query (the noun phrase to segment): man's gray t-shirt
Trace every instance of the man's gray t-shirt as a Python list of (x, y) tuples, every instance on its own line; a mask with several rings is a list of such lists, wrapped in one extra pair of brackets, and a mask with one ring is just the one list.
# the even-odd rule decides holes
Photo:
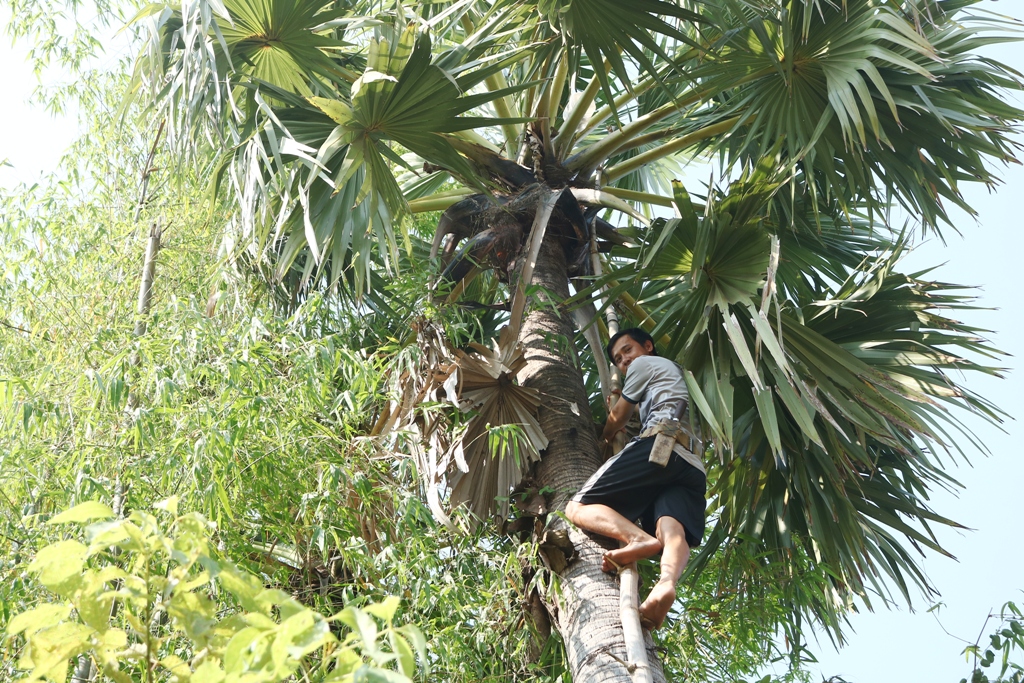
[[(634, 359), (628, 368), (621, 394), (622, 398), (634, 404), (639, 404), (642, 429), (646, 429), (666, 419), (673, 419), (680, 401), (684, 401), (688, 404), (688, 394), (682, 371), (676, 363), (660, 356), (644, 355)], [(685, 449), (682, 445), (676, 444), (674, 450), (699, 469), (705, 471), (699, 458)], [(688, 427), (688, 418), (685, 414), (681, 422), (684, 427)]]
[(683, 375), (679, 367), (673, 362), (660, 356), (644, 355), (633, 360), (628, 369), (622, 390), (622, 397), (631, 403), (639, 405), (642, 428), (646, 429), (665, 419), (673, 419), (680, 401), (688, 401), (688, 395)]

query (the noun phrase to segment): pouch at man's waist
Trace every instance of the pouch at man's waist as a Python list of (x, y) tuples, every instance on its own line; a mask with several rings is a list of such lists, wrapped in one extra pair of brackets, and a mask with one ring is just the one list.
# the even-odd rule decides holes
[[(701, 471), (705, 471), (699, 456), (703, 451), (702, 443), (677, 419), (664, 419), (646, 428), (639, 434), (640, 438), (655, 436), (655, 443), (651, 448), (650, 461), (662, 466), (666, 466), (673, 451), (677, 452), (688, 462)], [(677, 445), (682, 447), (677, 450)]]

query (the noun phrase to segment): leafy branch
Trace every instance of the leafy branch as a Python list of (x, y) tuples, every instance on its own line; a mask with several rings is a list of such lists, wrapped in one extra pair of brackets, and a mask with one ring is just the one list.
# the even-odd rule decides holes
[[(197, 513), (178, 515), (175, 497), (156, 505), (164, 521), (139, 510), (126, 519), (112, 520), (113, 510), (96, 501), (82, 503), (52, 518), (48, 523), (80, 525), (82, 538), (58, 541), (41, 548), (27, 569), (56, 596), (10, 619), (7, 637), (25, 639), (17, 667), (30, 672), (22, 682), (65, 680), (69, 661), (83, 654), (93, 658), (104, 675), (117, 683), (131, 683), (141, 673), (148, 682), (158, 672), (182, 683), (215, 683), (238, 680), (267, 683), (285, 680), (301, 670), (305, 681), (348, 683), (357, 680), (409, 682), (417, 675), (417, 656), (427, 674), (426, 639), (415, 626), (393, 624), (399, 601), (395, 596), (361, 608), (349, 606), (329, 618), (307, 607), (282, 590), (265, 587), (260, 579), (212, 553), (209, 535), (214, 526)], [(117, 613), (123, 618), (115, 625), (110, 618)]]
[[(963, 654), (972, 660), (973, 669), (970, 678), (961, 678), (961, 683), (1021, 683), (1024, 679), (1024, 665), (1009, 660), (1014, 651), (1018, 654), (1024, 653), (1024, 614), (1014, 602), (1007, 602), (998, 614), (990, 614), (976, 641), (964, 648)], [(997, 619), (999, 623), (988, 637), (988, 645), (983, 646), (984, 630), (992, 619)], [(999, 658), (999, 674), (994, 678), (989, 678), (989, 671)]]

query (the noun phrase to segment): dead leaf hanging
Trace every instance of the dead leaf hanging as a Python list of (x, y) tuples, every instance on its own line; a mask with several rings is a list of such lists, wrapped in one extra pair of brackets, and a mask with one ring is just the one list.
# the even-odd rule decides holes
[[(395, 369), (390, 378), (390, 392), (393, 397), (384, 408), (379, 419), (371, 432), (371, 436), (380, 437), (379, 447), (397, 455), (405, 455), (413, 458), (422, 481), (428, 505), (435, 519), (455, 533), (456, 527), (441, 506), (440, 489), (445, 471), (442, 455), (450, 450), (445, 433), (448, 423), (435, 414), (427, 414), (419, 408), (424, 402), (433, 400), (436, 390), (448, 384), (455, 367), (450, 361), (451, 348), (439, 327), (427, 320), (417, 320), (412, 323), (418, 351)], [(408, 434), (409, 438), (402, 438), (402, 433)]]
[(474, 353), (457, 352), (458, 400), (461, 409), (477, 411), (459, 442), (454, 447), (455, 466), (450, 473), (452, 508), (463, 505), (482, 519), (496, 513), (504, 520), (509, 514), (508, 494), (523, 478), (533, 463), (540, 460), (540, 452), (548, 446), (548, 440), (537, 419), (537, 410), (540, 404), (539, 391), (516, 384), (515, 377), (526, 364), (524, 351), (510, 327), (504, 327), (493, 350), (478, 344), (471, 345)]

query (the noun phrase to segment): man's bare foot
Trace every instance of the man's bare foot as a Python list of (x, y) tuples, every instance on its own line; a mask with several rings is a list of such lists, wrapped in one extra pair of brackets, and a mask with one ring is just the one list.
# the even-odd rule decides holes
[(648, 596), (640, 606), (639, 611), (643, 625), (652, 630), (660, 627), (663, 623), (676, 598), (675, 586), (670, 581), (664, 580), (658, 582), (653, 588)]
[(615, 572), (620, 568), (638, 560), (654, 556), (662, 550), (663, 544), (653, 536), (647, 535), (631, 542), (621, 548), (607, 551), (602, 558), (602, 572)]

